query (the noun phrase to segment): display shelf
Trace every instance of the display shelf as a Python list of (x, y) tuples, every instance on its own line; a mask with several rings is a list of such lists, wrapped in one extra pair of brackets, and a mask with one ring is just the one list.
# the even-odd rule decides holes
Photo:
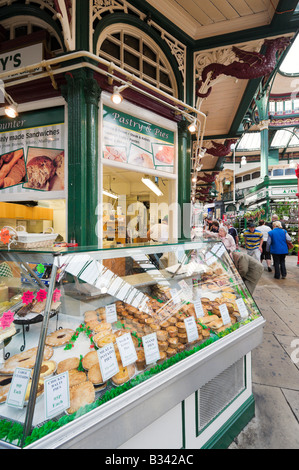
[[(19, 362), (20, 334), (15, 336), (7, 347), (7, 358), (0, 368), (0, 393), (2, 392), (1, 379), (5, 373), (12, 378), (22, 365), (32, 369), (32, 382), (28, 405), (15, 410), (7, 401), (0, 405), (0, 430), (2, 437), (0, 448), (15, 445), (28, 448), (71, 448), (79, 445), (85, 447), (118, 448), (144, 429), (151, 427), (160, 416), (169, 412), (239, 359), (247, 355), (260, 343), (264, 322), (256, 305), (246, 288), (223, 245), (213, 241), (201, 241), (162, 245), (125, 246), (113, 249), (84, 248), (49, 251), (0, 251), (1, 259), (23, 267), (27, 271), (29, 262), (52, 264), (52, 271), (45, 308), (41, 315), (42, 322), (30, 325), (30, 330), (26, 334), (26, 353), (36, 347), (35, 359), (27, 364)], [(55, 380), (71, 380), (70, 386), (64, 385), (63, 410), (48, 416), (49, 392), (35, 399), (41, 377), (47, 390), (50, 382), (41, 375), (47, 361), (53, 361), (56, 366)], [(99, 391), (84, 361), (90, 351), (99, 373), (105, 376), (106, 389)], [(80, 393), (81, 404), (75, 406), (76, 386), (93, 390), (90, 397)], [(51, 304), (57, 291), (60, 298), (59, 316), (52, 317)], [(106, 370), (102, 355), (108, 351), (113, 374)], [(21, 277), (13, 280), (21, 294), (28, 285), (24, 285)], [(155, 265), (151, 262), (153, 253), (161, 253), (159, 264)], [(32, 295), (36, 298), (41, 285), (33, 282)], [(1, 432), (1, 426), (7, 427), (7, 422), (11, 422), (12, 433)], [(139, 272), (131, 273), (133, 265)], [(120, 382), (115, 381), (120, 370)], [(55, 343), (49, 342), (53, 336)], [(118, 259), (126, 261), (119, 264)]]

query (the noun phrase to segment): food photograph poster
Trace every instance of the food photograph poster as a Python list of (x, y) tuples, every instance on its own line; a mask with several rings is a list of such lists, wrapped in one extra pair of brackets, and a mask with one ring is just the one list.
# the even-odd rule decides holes
[(103, 152), (103, 158), (107, 160), (112, 160), (117, 162), (129, 164), (139, 168), (160, 170), (170, 173), (174, 173), (174, 132), (157, 125), (127, 114), (104, 105), (103, 110), (103, 137), (104, 141)]
[(49, 197), (62, 197), (65, 192), (65, 166), (64, 137), (64, 111), (61, 107), (22, 113), (14, 119), (0, 118), (0, 201), (5, 201), (9, 199), (9, 195), (15, 195), (34, 194), (35, 199), (43, 198), (46, 194)]

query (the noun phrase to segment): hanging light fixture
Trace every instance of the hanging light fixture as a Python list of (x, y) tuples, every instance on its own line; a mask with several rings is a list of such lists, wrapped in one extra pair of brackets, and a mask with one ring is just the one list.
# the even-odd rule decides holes
[(127, 83), (119, 87), (118, 86), (114, 86), (113, 90), (113, 94), (111, 96), (111, 101), (115, 104), (119, 104), (123, 101), (123, 97), (121, 94), (122, 91), (128, 87), (129, 87), (129, 84)]
[(189, 132), (192, 133), (196, 132), (197, 131), (196, 118), (193, 118), (193, 119), (188, 127)]
[(242, 156), (240, 164), (242, 165), (240, 166), (243, 166), (247, 164), (246, 156)]
[(102, 192), (102, 194), (107, 196), (108, 197), (115, 199), (118, 199), (118, 195), (115, 194), (109, 191), (103, 189)]
[(158, 196), (162, 196), (163, 194), (159, 187), (151, 180), (149, 176), (146, 176), (142, 178), (142, 182)]
[(5, 114), (10, 118), (14, 118), (18, 116), (18, 106), (17, 104), (9, 94), (4, 90), (4, 94), (5, 98), (8, 103), (8, 104), (5, 108)]

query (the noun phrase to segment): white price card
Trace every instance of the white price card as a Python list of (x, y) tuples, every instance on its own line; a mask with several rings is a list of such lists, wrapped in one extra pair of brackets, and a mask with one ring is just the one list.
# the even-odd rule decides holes
[(44, 383), (45, 395), (45, 415), (47, 419), (49, 419), (59, 414), (70, 407), (69, 380), (68, 370), (58, 375), (53, 376), (45, 379)]
[(172, 295), (172, 300), (175, 304), (179, 304), (181, 302), (179, 293), (177, 289), (173, 288), (174, 289), (170, 289), (171, 297)]
[(9, 406), (17, 408), (23, 408), (25, 399), (25, 396), (27, 389), (32, 370), (24, 368), (16, 368), (12, 379), (7, 398), (6, 403)]
[(204, 312), (201, 300), (198, 300), (193, 303), (194, 305), (194, 307), (197, 318), (204, 316)]
[(106, 321), (108, 323), (113, 323), (117, 321), (117, 315), (116, 304), (110, 304), (105, 307)]
[(116, 339), (120, 354), (122, 363), (124, 367), (131, 364), (137, 360), (137, 356), (136, 352), (130, 332), (117, 338)]
[(220, 307), (219, 308), (220, 312), (223, 322), (224, 326), (225, 325), (231, 322), (231, 321), (228, 310), (226, 304), (222, 304), (218, 306)]
[(240, 298), (236, 300), (236, 303), (239, 311), (242, 318), (247, 318), (248, 316), (248, 312), (245, 304), (243, 299), (241, 298)]
[(152, 333), (144, 336), (142, 338), (146, 362), (146, 364), (150, 364), (160, 359), (160, 354), (157, 339), (157, 335), (156, 333)]
[(98, 357), (103, 381), (105, 382), (110, 378), (115, 375), (119, 372), (119, 368), (117, 360), (113, 343), (110, 343), (105, 346), (97, 350)]
[(193, 316), (183, 319), (185, 323), (187, 336), (188, 338), (188, 342), (191, 342), (197, 340), (199, 336), (195, 320)]

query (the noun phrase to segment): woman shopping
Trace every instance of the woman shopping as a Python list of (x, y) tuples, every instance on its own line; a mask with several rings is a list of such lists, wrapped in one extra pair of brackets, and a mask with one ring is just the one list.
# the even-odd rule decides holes
[(218, 233), (206, 232), (205, 231), (204, 236), (207, 236), (213, 238), (213, 239), (222, 241), (227, 250), (230, 255), (236, 250), (236, 244), (234, 239), (228, 232), (228, 230), (226, 226), (221, 226)]
[(288, 253), (288, 248), (287, 241), (291, 241), (291, 239), (287, 232), (283, 229), (281, 223), (277, 221), (273, 223), (273, 229), (269, 233), (268, 231), (267, 250), (271, 253), (273, 257), (275, 273), (274, 276), (275, 279), (281, 279), (279, 278), (285, 279), (287, 274), (285, 262), (285, 258)]

